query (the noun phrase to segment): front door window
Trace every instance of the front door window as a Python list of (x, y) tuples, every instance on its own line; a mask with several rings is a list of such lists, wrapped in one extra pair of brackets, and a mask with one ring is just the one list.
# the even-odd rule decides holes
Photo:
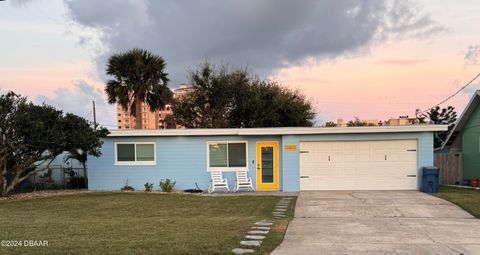
[(269, 146), (267, 147), (262, 147), (261, 150), (261, 160), (262, 178), (262, 182), (265, 183), (273, 183), (274, 179), (274, 166), (273, 162), (274, 158), (273, 151), (274, 153), (273, 147)]

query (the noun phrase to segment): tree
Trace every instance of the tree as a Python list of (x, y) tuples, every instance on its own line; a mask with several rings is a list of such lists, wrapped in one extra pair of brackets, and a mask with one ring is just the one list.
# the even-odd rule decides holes
[(108, 103), (113, 104), (117, 103), (122, 106), (125, 111), (129, 111), (135, 118), (136, 122), (135, 129), (141, 129), (143, 124), (142, 109), (142, 103), (144, 103), (153, 111), (161, 109), (172, 100), (172, 93), (167, 85), (169, 81), (168, 75), (165, 71), (166, 64), (163, 58), (146, 50), (136, 48), (124, 53), (115, 54), (110, 57), (108, 61), (106, 73), (114, 78), (107, 82), (105, 89), (108, 99)]
[(308, 126), (312, 126), (314, 115), (311, 104), (301, 93), (287, 89), (274, 80), (264, 80), (254, 77), (245, 69), (230, 70), (226, 65), (218, 67), (206, 62), (198, 66), (196, 70), (190, 72), (189, 76), (192, 86), (192, 91), (174, 101), (174, 116), (177, 123), (190, 128), (242, 128), (265, 127)]
[(297, 90), (291, 90), (284, 87), (276, 81), (268, 80), (263, 80), (256, 78), (251, 78), (249, 84), (242, 86), (238, 85), (234, 86), (233, 104), (234, 106), (231, 110), (228, 118), (230, 127), (248, 128), (259, 127), (309, 127), (313, 125), (313, 121), (315, 114), (312, 110), (312, 104)]
[(362, 121), (357, 117), (355, 117), (354, 120), (350, 120), (347, 124), (347, 127), (354, 127), (365, 126), (369, 126), (366, 122)]
[(325, 127), (336, 127), (337, 126), (335, 122), (329, 121), (328, 120), (325, 124)]
[(102, 143), (99, 138), (106, 137), (109, 132), (107, 129), (94, 127), (93, 131), (90, 124), (82, 118), (71, 113), (67, 113), (65, 117), (66, 122), (68, 126), (66, 128), (72, 131), (68, 134), (76, 138), (70, 141), (69, 148), (66, 160), (71, 159), (75, 159), (82, 165), (85, 182), (85, 187), (87, 187), (87, 162), (88, 156), (98, 157), (102, 155), (100, 150)]
[[(81, 128), (83, 133), (95, 132), (87, 123), (85, 126), (86, 121), (78, 117), (77, 122), (81, 119), (84, 123), (80, 126), (72, 123), (71, 118), (63, 114), (63, 112), (47, 105), (34, 105), (25, 98), (12, 92), (0, 96), (0, 163), (1, 169), (0, 174), (1, 194), (6, 195), (14, 189), (16, 185), (20, 183), (37, 172), (46, 170), (54, 159), (63, 152), (78, 149), (78, 140), (80, 137), (73, 136), (72, 134), (80, 131), (75, 129)], [(94, 147), (99, 148), (101, 144), (99, 135), (94, 140)], [(100, 133), (106, 136), (106, 130)]]
[(192, 88), (192, 91), (175, 100), (174, 107), (174, 118), (177, 123), (188, 128), (224, 128), (229, 127), (227, 118), (230, 110), (233, 106), (232, 95), (232, 85), (236, 76), (229, 72), (225, 65), (217, 69), (207, 61), (199, 66), (196, 70), (190, 71), (189, 76)]
[(453, 106), (449, 106), (446, 108), (441, 108), (438, 106), (431, 108), (428, 112), (424, 113), (417, 111), (417, 117), (421, 123), (437, 124), (448, 125), (448, 131), (440, 132), (435, 132), (434, 139), (434, 148), (441, 147), (446, 140), (449, 134), (453, 128), (457, 119), (457, 114)]

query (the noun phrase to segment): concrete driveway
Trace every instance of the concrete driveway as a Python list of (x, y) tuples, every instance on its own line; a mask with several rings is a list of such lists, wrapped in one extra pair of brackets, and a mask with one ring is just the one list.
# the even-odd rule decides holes
[(480, 221), (450, 202), (416, 191), (314, 191), (314, 192), (300, 192), (296, 205), (295, 216), (289, 225), (283, 242), (272, 254), (278, 255), (283, 254), (480, 254)]

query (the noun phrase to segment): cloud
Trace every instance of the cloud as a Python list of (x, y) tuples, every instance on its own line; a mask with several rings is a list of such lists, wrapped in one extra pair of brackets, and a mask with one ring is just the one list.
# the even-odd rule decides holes
[(93, 122), (92, 105), (92, 100), (94, 100), (96, 104), (97, 122), (109, 128), (113, 128), (116, 127), (115, 119), (115, 108), (111, 105), (107, 104), (105, 96), (102, 90), (98, 89), (82, 80), (74, 82), (73, 88), (62, 87), (55, 90), (52, 97), (48, 97), (43, 95), (36, 96), (33, 101), (38, 104), (45, 103), (53, 106), (66, 112), (70, 112), (87, 119)]
[(464, 61), (466, 65), (476, 65), (480, 63), (480, 44), (476, 44), (478, 45), (472, 45), (467, 48), (467, 51), (464, 57)]
[(321, 59), (334, 58), (341, 55), (367, 51), (371, 44), (391, 39), (418, 37), (423, 38), (443, 30), (426, 14), (421, 13), (418, 7), (407, 1), (333, 0), (318, 1), (312, 0), (299, 1), (279, 0), (246, 0), (242, 1), (230, 0), (180, 1), (174, 0), (156, 1), (152, 0), (140, 1), (114, 0), (98, 1), (70, 0), (65, 2), (70, 18), (79, 25), (101, 31), (101, 39), (106, 50), (96, 58), (98, 73), (104, 78), (106, 58), (113, 53), (127, 50), (133, 47), (146, 48), (164, 57), (167, 62), (167, 70), (174, 86), (185, 81), (186, 71), (205, 59), (212, 61), (222, 61), (234, 66), (247, 66), (260, 75), (268, 75), (280, 68), (301, 65), (309, 58)]

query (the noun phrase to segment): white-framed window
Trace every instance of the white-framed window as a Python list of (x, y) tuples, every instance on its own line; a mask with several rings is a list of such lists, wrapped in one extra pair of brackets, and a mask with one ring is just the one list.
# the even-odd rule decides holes
[(248, 158), (248, 145), (247, 141), (207, 141), (207, 171), (233, 171), (241, 169), (247, 170)]
[(153, 142), (116, 142), (115, 145), (115, 165), (156, 165), (156, 144)]

